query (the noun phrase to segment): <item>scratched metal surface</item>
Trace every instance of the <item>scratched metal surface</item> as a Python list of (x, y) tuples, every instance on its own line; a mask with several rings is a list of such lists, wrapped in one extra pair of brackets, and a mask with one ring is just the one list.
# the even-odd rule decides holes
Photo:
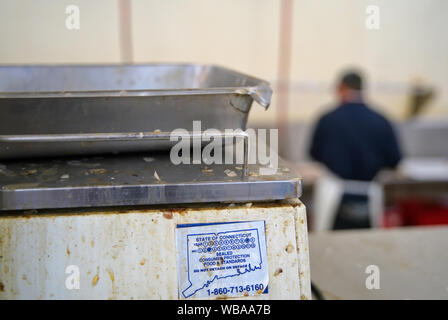
[(0, 161), (0, 210), (11, 210), (84, 207), (181, 203), (248, 201), (260, 201), (296, 198), (301, 195), (301, 181), (298, 175), (280, 160), (277, 173), (270, 175), (259, 175), (260, 165), (249, 165), (249, 176), (242, 177), (242, 165), (173, 165), (167, 153), (152, 153), (150, 154), (127, 154), (118, 156), (21, 161)]
[[(177, 224), (264, 220), (266, 224), (266, 234), (269, 280), (269, 294), (246, 297), (252, 299), (310, 299), (308, 247), (305, 206), (299, 200), (261, 203), (203, 205), (199, 204), (180, 207), (150, 208), (132, 208), (116, 210), (48, 211), (42, 214), (8, 215), (0, 216), (0, 299), (178, 299), (175, 230)], [(80, 290), (68, 290), (64, 284), (68, 275), (64, 272), (69, 265), (78, 265), (80, 270)], [(216, 296), (218, 300), (226, 296)]]
[(35, 142), (31, 140), (10, 142), (10, 137), (25, 135), (33, 136), (70, 134), (74, 135), (94, 133), (106, 134), (155, 131), (170, 132), (179, 128), (191, 130), (193, 121), (200, 120), (203, 130), (214, 128), (218, 130), (231, 129), (245, 129), (249, 111), (254, 100), (266, 109), (269, 105), (272, 91), (268, 82), (224, 68), (208, 65), (184, 64), (143, 64), (139, 65), (0, 66), (0, 159), (46, 156), (81, 155), (162, 149), (168, 149), (172, 144), (165, 142), (136, 139), (130, 140), (90, 141), (80, 138), (81, 142), (73, 142), (47, 141)]

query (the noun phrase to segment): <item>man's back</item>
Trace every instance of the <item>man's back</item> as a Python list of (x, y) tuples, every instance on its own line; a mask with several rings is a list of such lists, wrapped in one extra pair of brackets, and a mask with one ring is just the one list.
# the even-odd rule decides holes
[(385, 117), (374, 111), (362, 103), (346, 103), (323, 116), (318, 122), (312, 139), (310, 153), (314, 159), (325, 164), (331, 171), (344, 179), (369, 181), (373, 179), (380, 169), (386, 167), (395, 167), (399, 162), (401, 155), (395, 134), (392, 127)]

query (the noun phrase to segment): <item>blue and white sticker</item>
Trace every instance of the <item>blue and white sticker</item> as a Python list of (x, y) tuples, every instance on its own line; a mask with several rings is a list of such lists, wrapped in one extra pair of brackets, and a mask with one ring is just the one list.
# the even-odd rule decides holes
[(177, 225), (176, 233), (177, 241), (177, 257), (179, 298), (183, 299), (194, 298), (224, 298), (250, 296), (268, 293), (268, 285), (269, 279), (268, 272), (265, 233), (265, 221), (246, 221), (236, 222)]

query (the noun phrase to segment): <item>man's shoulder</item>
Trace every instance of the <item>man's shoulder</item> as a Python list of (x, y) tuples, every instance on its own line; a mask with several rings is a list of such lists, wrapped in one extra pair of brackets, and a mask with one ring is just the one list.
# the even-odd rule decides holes
[(386, 116), (385, 116), (374, 108), (369, 104), (365, 103), (360, 103), (356, 104), (352, 104), (347, 107), (347, 105), (340, 105), (332, 108), (322, 113), (319, 119), (319, 125), (328, 126), (333, 126), (347, 122), (352, 121), (354, 117), (357, 118), (357, 121), (367, 121), (370, 123), (375, 123), (378, 125), (384, 125), (386, 126), (390, 124)]
[(380, 108), (376, 107), (375, 108), (370, 105), (364, 105), (366, 106), (366, 110), (369, 112), (371, 117), (376, 119), (377, 121), (382, 123), (386, 125), (389, 125), (390, 123), (386, 116), (379, 111)]
[(357, 110), (358, 113), (362, 113), (363, 114), (371, 119), (375, 119), (382, 122), (388, 123), (386, 116), (382, 114), (379, 110), (380, 108), (375, 105), (365, 102), (361, 102), (359, 103), (353, 104), (351, 105), (352, 109), (348, 108), (345, 108), (343, 104), (340, 108), (336, 108), (339, 110), (334, 110), (336, 114), (340, 113), (338, 114), (350, 113), (354, 110)]
[(340, 112), (338, 105), (333, 107), (329, 108), (325, 108), (328, 109), (322, 113), (321, 114), (319, 118), (319, 122), (322, 123), (324, 123), (330, 121), (336, 117), (338, 117), (338, 115)]

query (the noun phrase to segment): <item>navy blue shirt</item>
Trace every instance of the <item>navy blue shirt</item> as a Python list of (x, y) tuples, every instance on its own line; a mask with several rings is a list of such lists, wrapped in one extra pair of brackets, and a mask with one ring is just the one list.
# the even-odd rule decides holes
[(395, 167), (401, 159), (400, 149), (393, 128), (387, 119), (362, 103), (347, 103), (322, 116), (316, 126), (311, 143), (310, 154), (312, 158), (324, 164), (334, 173), (343, 179), (371, 181), (380, 169), (387, 167)]

